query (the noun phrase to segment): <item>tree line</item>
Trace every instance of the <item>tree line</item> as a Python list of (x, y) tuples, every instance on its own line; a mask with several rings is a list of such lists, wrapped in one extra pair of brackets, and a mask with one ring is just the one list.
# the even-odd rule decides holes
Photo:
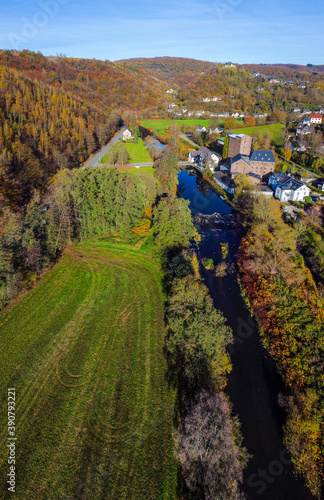
[(188, 202), (177, 197), (176, 184), (177, 161), (174, 153), (165, 151), (155, 163), (155, 174), (158, 180), (158, 198), (153, 225), (156, 249), (161, 260), (167, 297), (166, 320), (167, 328), (165, 347), (168, 364), (168, 379), (177, 389), (176, 420), (180, 422), (175, 431), (175, 443), (182, 474), (180, 484), (181, 493), (185, 498), (211, 500), (216, 498), (237, 499), (242, 498), (239, 486), (243, 478), (243, 470), (248, 457), (242, 446), (238, 420), (232, 416), (231, 407), (223, 391), (226, 384), (226, 377), (232, 367), (225, 347), (232, 341), (232, 333), (220, 311), (216, 310), (206, 287), (200, 278), (198, 260), (189, 249), (190, 239), (199, 237), (192, 223)]

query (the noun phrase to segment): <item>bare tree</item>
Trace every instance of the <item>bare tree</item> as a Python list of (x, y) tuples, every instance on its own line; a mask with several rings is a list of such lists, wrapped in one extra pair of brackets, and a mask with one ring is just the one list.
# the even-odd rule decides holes
[(243, 478), (243, 469), (247, 461), (246, 451), (240, 447), (240, 443), (236, 443), (239, 433), (237, 421), (231, 417), (231, 409), (223, 394), (202, 392), (179, 428), (176, 433), (176, 439), (179, 459), (181, 463), (185, 483), (195, 498), (210, 500), (220, 499), (231, 500), (243, 498), (239, 490), (239, 485)]

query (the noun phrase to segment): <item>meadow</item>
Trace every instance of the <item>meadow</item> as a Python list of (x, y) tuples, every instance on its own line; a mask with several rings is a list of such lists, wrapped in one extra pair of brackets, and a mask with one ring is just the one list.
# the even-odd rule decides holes
[(151, 162), (153, 161), (146, 147), (141, 139), (139, 138), (137, 144), (129, 143), (125, 143), (125, 146), (129, 154), (129, 163), (142, 163)]
[(234, 129), (230, 131), (238, 134), (242, 134), (242, 133), (253, 136), (256, 132), (261, 132), (264, 136), (268, 131), (270, 132), (271, 140), (275, 140), (277, 138), (278, 134), (281, 130), (285, 128), (285, 125), (280, 123), (276, 123), (274, 124), (266, 125), (251, 127), (247, 127), (235, 129)]
[(174, 458), (172, 437), (174, 394), (165, 381), (165, 362), (163, 354), (164, 322), (164, 301), (158, 265), (147, 252), (101, 242), (90, 246), (85, 244), (67, 248), (59, 262), (45, 274), (38, 284), (18, 302), (6, 309), (0, 316), (1, 430), (1, 450), (0, 454), (1, 490), (6, 491), (6, 475), (8, 471), (6, 440), (6, 399), (8, 386), (16, 389), (17, 402), (16, 445), (17, 478), (16, 495), (17, 499), (36, 498), (50, 498), (171, 499), (175, 498), (177, 469)]
[[(180, 120), (164, 119), (157, 120), (151, 119), (153, 120), (142, 120), (141, 125), (146, 128), (153, 130), (157, 135), (166, 135), (166, 131), (170, 126), (171, 124), (176, 123), (180, 127), (184, 123), (188, 125), (199, 125), (207, 127), (211, 126), (210, 125), (210, 119), (178, 119)], [(250, 135), (254, 135), (259, 130), (264, 136), (269, 129), (271, 139), (275, 139), (279, 131), (284, 128), (284, 124), (278, 123), (274, 124), (260, 126), (237, 128), (230, 131), (238, 134), (243, 133)], [(220, 120), (220, 125), (223, 126), (224, 120)], [(242, 123), (243, 125), (243, 120), (237, 120), (237, 123)]]
[[(133, 143), (121, 142), (126, 148), (128, 152), (129, 156), (128, 163), (132, 164), (139, 163), (147, 163), (153, 161), (146, 147), (140, 137), (137, 144)], [(99, 163), (106, 164), (109, 152), (107, 152), (101, 159)]]
[(146, 120), (142, 120), (141, 125), (146, 128), (153, 130), (157, 135), (166, 135), (165, 132), (170, 126), (170, 125), (175, 123), (180, 127), (184, 123), (188, 125), (201, 125), (207, 127), (209, 127), (210, 120), (206, 119), (180, 119), (176, 120), (168, 119), (150, 119)]

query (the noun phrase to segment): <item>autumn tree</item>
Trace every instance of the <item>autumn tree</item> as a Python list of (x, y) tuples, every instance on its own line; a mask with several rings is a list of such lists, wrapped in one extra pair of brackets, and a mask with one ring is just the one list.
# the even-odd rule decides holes
[(255, 200), (255, 195), (253, 194), (254, 186), (251, 180), (247, 175), (243, 174), (238, 174), (235, 178), (235, 183), (237, 187), (236, 188), (233, 200), (235, 206), (246, 218), (250, 215), (253, 209), (253, 205)]
[(196, 232), (191, 220), (191, 214), (189, 208), (189, 202), (181, 198), (171, 197), (173, 198), (162, 199), (158, 204), (154, 212), (154, 223), (153, 227), (155, 242), (158, 252), (163, 253), (168, 247), (177, 246), (187, 247), (190, 240), (195, 236)]
[(256, 125), (256, 121), (254, 117), (250, 116), (245, 116), (244, 119), (244, 123), (246, 127), (254, 127)]
[(237, 127), (237, 123), (235, 119), (234, 118), (230, 116), (225, 119), (224, 126), (224, 130), (228, 130), (233, 129)]
[(175, 151), (168, 148), (165, 148), (161, 155), (154, 161), (155, 176), (158, 180), (161, 192), (170, 196), (175, 196), (177, 189), (177, 182), (178, 162), (177, 157)]

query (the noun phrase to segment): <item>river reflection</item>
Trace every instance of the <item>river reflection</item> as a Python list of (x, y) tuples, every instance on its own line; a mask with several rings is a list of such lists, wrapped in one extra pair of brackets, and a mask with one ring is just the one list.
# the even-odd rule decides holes
[(231, 207), (211, 190), (209, 184), (200, 177), (196, 176), (193, 170), (185, 170), (178, 174), (179, 185), (178, 187), (182, 197), (190, 201), (190, 205), (189, 208), (194, 216), (198, 213), (205, 214), (211, 214), (216, 212), (222, 214), (228, 214), (232, 212)]

